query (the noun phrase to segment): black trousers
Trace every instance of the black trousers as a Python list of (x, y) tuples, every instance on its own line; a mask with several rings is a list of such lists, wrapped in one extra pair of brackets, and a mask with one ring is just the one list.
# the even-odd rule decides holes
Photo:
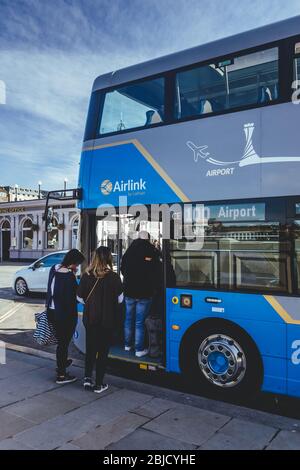
[(92, 377), (93, 373), (93, 370), (96, 364), (96, 385), (100, 387), (103, 383), (104, 376), (108, 360), (108, 356), (110, 348), (112, 344), (113, 338), (113, 330), (93, 325), (94, 326), (86, 326), (86, 345), (85, 368), (85, 377)]
[(76, 321), (72, 319), (70, 320), (55, 320), (55, 316), (54, 311), (48, 310), (48, 318), (52, 323), (55, 329), (58, 342), (56, 350), (57, 371), (58, 375), (65, 376), (68, 357), (68, 351), (70, 343), (76, 328)]

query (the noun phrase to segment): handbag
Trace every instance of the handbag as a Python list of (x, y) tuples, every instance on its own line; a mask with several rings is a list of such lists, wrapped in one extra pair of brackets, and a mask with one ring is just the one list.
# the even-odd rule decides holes
[(43, 312), (35, 314), (36, 329), (33, 335), (33, 339), (40, 345), (45, 346), (51, 345), (55, 345), (58, 343), (54, 327), (51, 322), (49, 322), (48, 318), (47, 311), (43, 311)]

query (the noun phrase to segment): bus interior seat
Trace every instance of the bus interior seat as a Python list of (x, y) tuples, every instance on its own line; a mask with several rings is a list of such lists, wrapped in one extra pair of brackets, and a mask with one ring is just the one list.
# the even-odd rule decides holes
[(261, 103), (265, 103), (269, 102), (273, 100), (271, 91), (269, 87), (265, 86), (261, 86), (259, 89), (258, 98), (258, 102)]
[(199, 113), (200, 115), (212, 113), (213, 112), (213, 108), (212, 104), (209, 100), (201, 99), (199, 103)]
[(182, 96), (181, 103), (181, 111), (180, 116), (181, 118), (189, 116), (198, 115), (203, 115), (219, 111), (225, 108), (224, 107), (223, 105), (215, 100), (209, 100), (205, 98), (201, 99), (198, 103), (198, 106), (193, 106), (183, 97)]
[(225, 103), (224, 103), (214, 100), (211, 101), (212, 105), (212, 108), (214, 112), (221, 111), (225, 109), (226, 108)]
[(146, 112), (146, 121), (145, 126), (147, 126), (152, 124), (161, 123), (162, 121), (162, 119), (158, 111), (152, 110), (150, 110)]
[(279, 98), (279, 93), (278, 84), (277, 82), (274, 86), (273, 99), (276, 100)]
[(178, 118), (183, 118), (195, 115), (196, 113), (197, 115), (197, 111), (195, 107), (189, 103), (185, 96), (181, 95), (180, 98), (180, 111), (178, 111)]
[(221, 111), (225, 107), (220, 103), (215, 100), (211, 100), (204, 99), (200, 100), (199, 113), (200, 114), (209, 114), (209, 113)]

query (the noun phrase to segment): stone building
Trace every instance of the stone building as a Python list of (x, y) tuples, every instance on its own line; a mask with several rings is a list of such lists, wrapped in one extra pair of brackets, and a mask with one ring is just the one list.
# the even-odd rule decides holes
[(79, 212), (76, 207), (76, 200), (60, 201), (51, 201), (51, 206), (53, 209), (53, 215), (52, 231), (47, 233), (45, 229), (45, 224), (43, 218), (46, 200), (44, 199), (31, 199), (13, 202), (0, 202), (0, 261), (28, 261), (37, 259), (42, 256), (55, 251), (66, 250), (77, 247), (79, 228)]
[(16, 185), (14, 186), (0, 186), (0, 202), (11, 202), (27, 200), (39, 199), (43, 198), (47, 196), (47, 191), (43, 191), (39, 186), (39, 189), (23, 188)]

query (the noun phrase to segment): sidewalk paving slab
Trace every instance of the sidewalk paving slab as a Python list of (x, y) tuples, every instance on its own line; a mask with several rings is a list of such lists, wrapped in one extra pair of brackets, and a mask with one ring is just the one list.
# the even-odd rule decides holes
[(57, 387), (57, 385), (53, 379), (51, 372), (48, 368), (39, 368), (16, 376), (8, 377), (7, 379), (1, 380), (0, 407), (2, 407), (16, 402), (42, 393)]
[(79, 403), (65, 398), (52, 395), (49, 393), (45, 393), (35, 397), (29, 398), (3, 408), (4, 411), (17, 416), (30, 420), (35, 424), (39, 424), (52, 418), (59, 415), (64, 414), (78, 407)]
[(176, 403), (169, 400), (162, 399), (156, 398), (154, 398), (142, 406), (133, 410), (133, 413), (135, 413), (142, 416), (150, 418), (155, 418), (165, 412), (175, 408), (178, 407)]
[(125, 412), (135, 408), (150, 400), (151, 396), (141, 394), (127, 390), (119, 390), (95, 401), (84, 405), (83, 406), (68, 413), (49, 420), (28, 430), (15, 435), (16, 439), (26, 445), (39, 449), (54, 449), (86, 433), (100, 425), (105, 424), (121, 415)]
[(224, 450), (264, 450), (264, 445), (259, 443), (248, 440), (242, 437), (234, 436), (230, 436), (225, 434), (221, 432), (218, 432), (202, 445), (199, 448), (199, 450), (215, 450), (219, 451)]
[(87, 433), (71, 443), (85, 450), (103, 450), (109, 445), (116, 442), (135, 431), (139, 427), (147, 422), (148, 418), (126, 412), (125, 414)]
[(13, 436), (19, 432), (20, 432), (35, 425), (33, 422), (16, 416), (0, 409), (0, 440), (2, 440)]
[(36, 365), (13, 359), (8, 359), (7, 364), (1, 367), (0, 368), (0, 383), (1, 385), (1, 380), (14, 376), (18, 376), (21, 374), (23, 374), (33, 370), (41, 368), (41, 365)]
[(194, 395), (185, 393), (167, 388), (159, 387), (155, 385), (147, 384), (129, 379), (115, 376), (108, 376), (107, 379), (111, 384), (120, 388), (125, 387), (131, 390), (137, 391), (141, 393), (147, 393), (153, 396), (153, 398), (158, 398), (174, 402), (175, 403), (188, 405), (197, 408), (229, 416), (232, 418), (244, 419), (246, 421), (263, 424), (269, 426), (286, 430), (293, 430), (297, 429), (300, 433), (300, 420), (283, 416), (279, 414), (271, 413), (238, 404), (238, 405), (232, 403), (220, 401), (204, 397), (200, 395)]
[(274, 428), (256, 423), (257, 424), (237, 419), (233, 419), (222, 428), (222, 429), (200, 446), (201, 450), (262, 450), (269, 444), (278, 431)]
[(16, 451), (30, 450), (32, 451), (33, 449), (17, 441), (13, 438), (8, 438), (10, 439), (1, 440), (0, 443), (0, 450), (18, 450)]
[(275, 428), (257, 423), (249, 422), (235, 418), (229, 422), (222, 428), (221, 432), (226, 435), (234, 438), (247, 439), (248, 442), (253, 442), (254, 444), (257, 442), (264, 447), (265, 446), (270, 443), (270, 442), (275, 435), (277, 431)]
[(79, 447), (78, 447), (71, 443), (67, 443), (62, 446), (56, 449), (57, 450), (71, 451), (74, 450), (83, 450)]
[(229, 416), (219, 414), (204, 410), (202, 410), (186, 405), (178, 405), (175, 409), (168, 411), (142, 427), (160, 434), (198, 446), (204, 443), (211, 436), (212, 436), (231, 419)]
[(105, 450), (145, 450), (149, 451), (153, 450), (157, 451), (162, 450), (195, 450), (196, 446), (189, 443), (185, 442), (172, 438), (164, 436), (158, 433), (146, 430), (147, 429), (140, 428), (135, 431), (129, 435), (117, 442), (108, 446)]
[(51, 359), (40, 357), (37, 355), (32, 355), (9, 349), (7, 351), (7, 357), (8, 361), (11, 360), (16, 360), (23, 363), (23, 364), (27, 364), (37, 366), (37, 368), (46, 367), (47, 367), (54, 372), (55, 368), (55, 362)]
[[(64, 386), (60, 386), (55, 383), (55, 363), (48, 359), (29, 356), (23, 353), (8, 351), (8, 364), (0, 368), (4, 371), (0, 384), (0, 449), (16, 450), (41, 449), (73, 450), (86, 449), (127, 450), (180, 450), (209, 449), (213, 450), (230, 449), (300, 449), (300, 420), (285, 417), (213, 400), (115, 376), (108, 376), (107, 380), (110, 385), (109, 390), (100, 395), (85, 391), (79, 380), (75, 383)], [(82, 377), (83, 369), (78, 366), (71, 368), (78, 377)]]
[(108, 395), (118, 390), (116, 387), (110, 386), (107, 391), (103, 392), (100, 397), (98, 394), (85, 390), (79, 379), (76, 383), (71, 386), (58, 386), (54, 389), (48, 392), (47, 395), (57, 400), (57, 401), (62, 399), (70, 400), (77, 403), (79, 405), (87, 404), (91, 402), (95, 401)]
[(287, 431), (280, 431), (270, 444), (268, 445), (266, 449), (269, 450), (300, 450), (300, 434), (299, 432)]

